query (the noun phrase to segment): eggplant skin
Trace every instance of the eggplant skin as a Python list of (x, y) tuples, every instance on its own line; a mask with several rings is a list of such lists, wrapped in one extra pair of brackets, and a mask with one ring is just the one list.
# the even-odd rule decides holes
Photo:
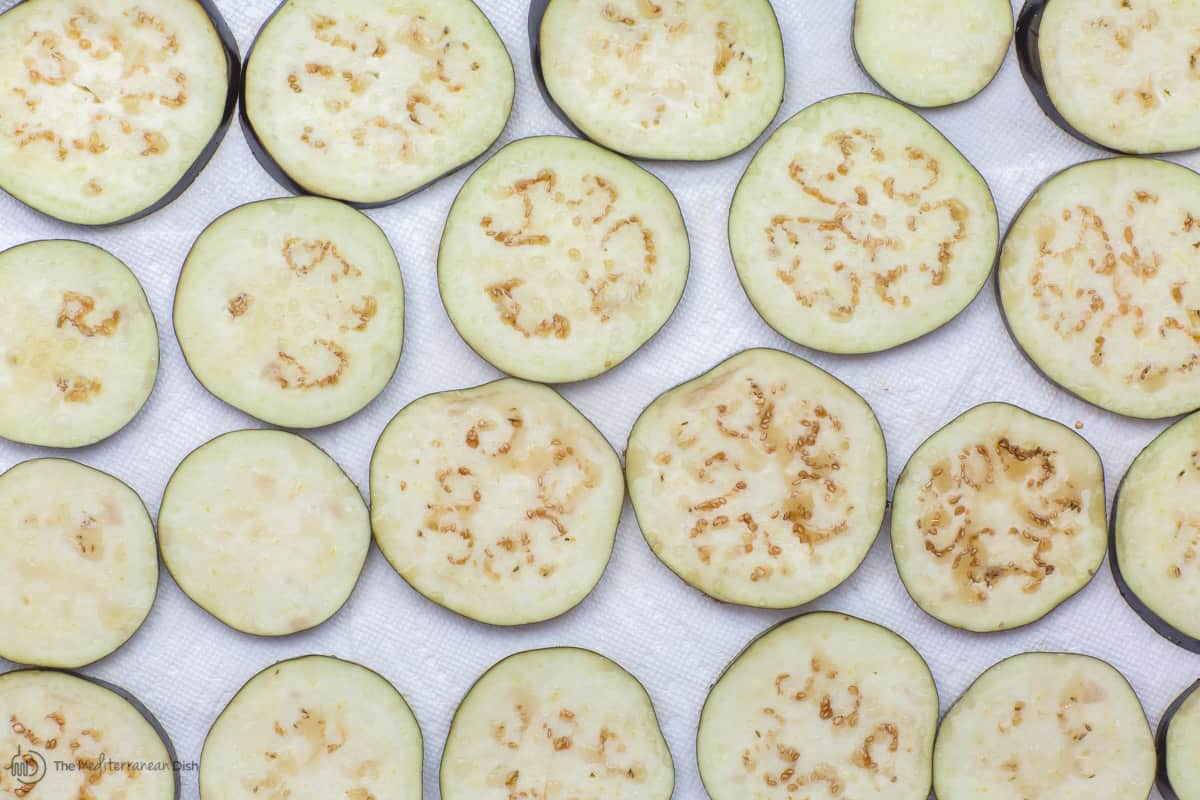
[(1199, 679), (1174, 700), (1164, 713), (1162, 717), (1156, 733), (1157, 764), (1156, 779), (1156, 787), (1162, 795), (1165, 800), (1185, 800), (1176, 791), (1170, 780), (1168, 771), (1167, 738), (1170, 726), (1175, 717), (1182, 707), (1193, 695), (1200, 691), (1200, 681)]

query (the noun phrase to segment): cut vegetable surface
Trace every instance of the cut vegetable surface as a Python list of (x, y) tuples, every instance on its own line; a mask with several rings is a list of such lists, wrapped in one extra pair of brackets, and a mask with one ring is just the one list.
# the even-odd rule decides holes
[(998, 663), (982, 674), (943, 718), (934, 753), (934, 788), (938, 800), (1022, 800), (1053, 797), (1057, 800), (1139, 800), (1148, 796), (1155, 774), (1155, 746), (1144, 712), (1131, 686), (1115, 668), (1095, 658), (1077, 654), (1025, 653)]
[(343, 420), (366, 406), (386, 385), (398, 364), (403, 340), (403, 284), (397, 259), (383, 231), (365, 215), (343, 204), (319, 198), (285, 198), (242, 205), (217, 219), (198, 237), (181, 271), (174, 306), (175, 328), (183, 353), (196, 378), (217, 397), (261, 420), (285, 427), (312, 428)]
[(530, 7), (530, 38), (534, 48), (533, 62), (546, 99), (557, 112), (589, 138), (606, 147), (639, 158), (682, 160), (714, 160), (736, 153), (752, 143), (772, 122), (782, 101), (785, 73), (783, 44), (778, 22), (768, 0), (532, 0)]
[(219, 619), (237, 630), (258, 635), (285, 635), (320, 625), (343, 605), (355, 587), (370, 545), (370, 515), (357, 488), (330, 457), (301, 437), (281, 431), (249, 430), (225, 434), (196, 449), (181, 463), (167, 485), (159, 515), (159, 533), (164, 563), (186, 594)]
[(1159, 762), (1157, 785), (1165, 800), (1200, 800), (1200, 760), (1196, 755), (1200, 750), (1200, 682), (1197, 682), (1180, 696), (1165, 713), (1160, 724), (1158, 734)]
[(469, 345), (500, 370), (534, 381), (563, 382), (593, 377), (626, 359), (664, 325), (680, 299), (688, 275), (690, 248), (682, 214), (669, 189), (656, 177), (635, 164), (590, 143), (566, 137), (534, 137), (507, 145), (472, 176), (455, 202), (446, 225), (439, 254), (439, 286), (448, 315)]
[(371, 515), (376, 541), (392, 565), (413, 587), (433, 601), (473, 619), (502, 626), (536, 622), (562, 614), (580, 602), (599, 581), (610, 558), (624, 495), (620, 462), (609, 443), (574, 407), (548, 387), (507, 379), (471, 389), (435, 394), (419, 399), (402, 410), (383, 431), (371, 463)]
[(89, 0), (85, 4), (52, 0), (24, 0), (0, 16), (0, 188), (43, 213), (74, 223), (100, 225), (126, 221), (151, 213), (183, 192), (215, 152), (233, 114), (239, 61), (235, 41), (209, 0)]
[(931, 757), (938, 714), (938, 697), (931, 672), (918, 653), (903, 638), (878, 625), (840, 614), (819, 611), (784, 622), (753, 641), (713, 686), (700, 717), (696, 752), (703, 782), (712, 800), (791, 800), (805, 796), (889, 800), (927, 800), (931, 783)]
[(730, 602), (763, 607), (793, 607), (808, 602), (837, 586), (859, 566), (880, 530), (887, 497), (887, 459), (882, 431), (869, 405), (850, 388), (808, 362), (778, 350), (747, 350), (653, 401), (634, 426), (626, 453), (628, 487), (641, 529), (654, 552), (685, 581), (713, 597)]
[(918, 115), (899, 103), (869, 94), (847, 94), (824, 100), (802, 111), (775, 132), (751, 162), (735, 194), (730, 212), (729, 233), (733, 260), (750, 301), (769, 324), (785, 336), (807, 347), (838, 353), (878, 352), (922, 336), (948, 322), (972, 301), (985, 282), (996, 259), (998, 220), (991, 194), (982, 177), (944, 137)]
[(934, 107), (954, 104), (973, 97), (989, 84), (1001, 68), (1013, 36), (1014, 19), (1009, 0), (979, 0), (967, 3), (945, 3), (940, 0), (910, 0), (901, 4), (888, 0), (857, 0), (855, 7), (853, 42), (857, 58), (865, 70), (881, 87), (899, 100), (920, 107)]
[(924, 611), (949, 625), (978, 632), (1010, 629), (1040, 619), (1085, 586), (1099, 568), (1106, 548), (1105, 484), (1101, 458), (1085, 439), (1067, 427), (1005, 403), (989, 403), (970, 410), (930, 437), (914, 454), (897, 482), (891, 517), (892, 546), (899, 573), (910, 595)]
[(1010, 331), (1024, 352), (1051, 380), (1104, 409), (1134, 417), (1163, 418), (1200, 407), (1200, 218), (1200, 176), (1185, 167), (1159, 160), (1118, 158), (1075, 165), (1051, 178), (1034, 193), (1009, 229), (1002, 251), (998, 277), (999, 296)]
[(502, 660), (481, 677), (462, 701), (451, 725), (441, 764), (441, 795), (444, 800), (510, 800), (514, 798), (611, 798), (615, 800), (670, 800), (674, 784), (673, 762), (649, 697), (637, 679), (613, 661), (591, 651), (562, 647), (520, 653)]
[(500, 136), (510, 114), (515, 90), (514, 69), (505, 46), (483, 13), (471, 0), (285, 0), (263, 26), (247, 58), (242, 100), (242, 124), (261, 165), (289, 190), (327, 196), (362, 205), (381, 205), (395, 201), (479, 156)]
[(278, 663), (260, 672), (241, 689), (213, 724), (202, 749), (200, 768), (200, 796), (206, 800), (243, 800), (247, 798), (291, 798), (295, 800), (326, 800), (331, 797), (352, 800), (420, 800), (422, 793), (422, 736), (415, 717), (403, 697), (385, 678), (365, 667), (331, 657), (312, 655)]

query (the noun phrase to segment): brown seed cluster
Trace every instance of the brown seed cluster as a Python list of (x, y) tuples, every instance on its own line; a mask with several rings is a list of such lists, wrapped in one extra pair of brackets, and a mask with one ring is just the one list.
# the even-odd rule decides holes
[[(291, 722), (272, 721), (272, 730), (281, 745), (259, 752), (263, 762), (263, 773), (241, 779), (243, 788), (257, 798), (268, 800), (286, 800), (300, 787), (305, 785), (305, 777), (311, 770), (315, 761), (332, 757), (344, 748), (351, 735), (342, 717), (344, 712), (339, 708), (331, 715), (320, 710), (300, 707)], [(348, 786), (329, 786), (330, 795), (355, 800), (382, 800), (369, 791), (365, 785), (378, 779), (382, 771), (378, 762), (370, 759), (338, 766)], [(294, 742), (302, 743), (302, 747), (295, 747)]]
[[(78, 788), (71, 794), (57, 796), (69, 800), (92, 800), (99, 796), (124, 796), (129, 786), (141, 776), (141, 770), (135, 768), (137, 758), (124, 758), (119, 751), (120, 743), (110, 741), (103, 731), (93, 728), (78, 728), (71, 723), (62, 709), (57, 707), (34, 721), (9, 714), (8, 724), (10, 732), (29, 747), (43, 753), (47, 762), (60, 761), (73, 765), (71, 775), (78, 777)], [(44, 796), (50, 800), (47, 786), (39, 782), (11, 786), (12, 796), (23, 799)], [(0, 789), (7, 789), (4, 778), (7, 768), (0, 772)], [(35, 770), (43, 766), (35, 760), (28, 765)]]

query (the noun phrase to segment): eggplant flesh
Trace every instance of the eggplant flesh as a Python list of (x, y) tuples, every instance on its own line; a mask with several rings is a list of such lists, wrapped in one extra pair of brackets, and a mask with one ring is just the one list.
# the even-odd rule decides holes
[(1159, 756), (1157, 785), (1165, 800), (1200, 800), (1200, 760), (1195, 757), (1200, 748), (1200, 680), (1177, 698), (1164, 714), (1159, 727), (1158, 740)]

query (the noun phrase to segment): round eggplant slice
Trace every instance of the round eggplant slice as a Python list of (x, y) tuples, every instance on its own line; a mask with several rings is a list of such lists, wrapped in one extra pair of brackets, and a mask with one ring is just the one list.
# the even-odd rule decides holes
[(1025, 79), (1043, 111), (1065, 131), (1089, 143), (1120, 152), (1147, 154), (1187, 150), (1200, 146), (1200, 42), (1195, 33), (1200, 26), (1200, 6), (1190, 0), (1027, 0), (1017, 27), (1017, 50)]
[(772, 122), (782, 102), (785, 78), (784, 48), (778, 22), (769, 0), (531, 0), (530, 32), (536, 76), (549, 105), (572, 126), (600, 145), (635, 158), (696, 161), (717, 160), (747, 148)]
[(891, 517), (892, 548), (899, 573), (910, 595), (923, 610), (946, 624), (976, 632), (1005, 630), (1037, 621), (1084, 587), (1099, 568), (1106, 549), (1105, 483), (1101, 459), (1088, 442), (1071, 429), (1008, 404), (990, 403), (971, 409), (927, 439), (914, 454), (897, 482)]
[(262, 166), (288, 190), (332, 197), (363, 206), (387, 205), (413, 192), (481, 155), (500, 135), (510, 115), (515, 91), (515, 75), (508, 51), (486, 17), (471, 0), (399, 0), (385, 4), (374, 0), (286, 0), (264, 24), (247, 58), (240, 114), (246, 136)]
[(889, 800), (927, 800), (931, 784), (931, 763), (939, 700), (931, 672), (917, 651), (896, 633), (872, 623), (836, 613), (818, 612), (800, 616), (776, 626), (752, 642), (727, 669), (713, 687), (702, 710), (697, 737), (697, 756), (702, 780), (712, 800), (788, 800), (805, 796)]
[(198, 237), (181, 271), (174, 306), (175, 330), (187, 362), (198, 380), (218, 398), (263, 421), (284, 427), (313, 428), (343, 420), (362, 409), (383, 390), (397, 367), (403, 342), (404, 296), (400, 266), (384, 232), (364, 214), (340, 203), (319, 198), (286, 198), (256, 202), (236, 208), (217, 219)]
[(0, 630), (0, 657), (20, 663), (70, 669), (91, 663), (115, 651), (131, 637), (149, 614), (157, 593), (158, 561), (153, 525), (141, 499), (131, 488), (112, 476), (68, 460), (39, 459), (18, 464), (0, 476)]
[(475, 388), (429, 395), (405, 407), (384, 430), (371, 461), (371, 517), (376, 543), (399, 574), (428, 599), (477, 621), (499, 625), (514, 625), (542, 621), (562, 614), (581, 602), (600, 580), (611, 554), (624, 495), (621, 467), (615, 451), (587, 419), (551, 388), (507, 378)]
[(942, 721), (934, 751), (934, 789), (938, 800), (1023, 800), (1040, 797), (1061, 800), (1135, 800), (1148, 796), (1155, 774), (1155, 745), (1140, 702), (1126, 679), (1111, 665), (1089, 656), (1057, 653), (1024, 653), (1000, 662), (983, 673), (956, 702)]
[(512, 798), (621, 798), (625, 800), (670, 800), (674, 785), (673, 761), (648, 694), (638, 680), (618, 664), (595, 652), (567, 647), (522, 652), (500, 661), (478, 680), (460, 704), (447, 737), (440, 769), (441, 796), (446, 800), (508, 800)]
[(999, 296), (1007, 324), (1018, 345), (1051, 380), (1097, 406), (1131, 417), (1162, 418), (1188, 412), (1200, 405), (1200, 222), (1192, 216), (1200, 186), (1200, 175), (1170, 162), (1148, 159), (1118, 158), (1078, 164), (1051, 178), (1035, 192), (1007, 232), (997, 277)]
[(822, 101), (800, 112), (776, 131), (753, 159), (735, 194), (730, 211), (729, 232), (733, 260), (749, 299), (770, 326), (799, 344), (828, 352), (860, 353), (881, 351), (915, 339), (945, 324), (965, 308), (981, 289), (995, 262), (999, 222), (990, 191), (980, 175), (941, 133), (900, 103), (869, 94), (846, 94)]
[(22, 798), (122, 798), (126, 800), (178, 800), (179, 780), (173, 749), (165, 732), (149, 711), (124, 691), (104, 683), (60, 671), (20, 670), (0, 675), (0, 715), (6, 723), (0, 727), (0, 751), (6, 755), (4, 769), (0, 769), (0, 796)]
[(454, 203), (445, 228), (438, 259), (439, 287), (449, 317), (468, 344), (497, 368), (523, 379), (558, 383), (594, 377), (624, 360), (663, 327), (680, 299), (688, 276), (690, 249), (682, 214), (669, 189), (656, 177), (630, 161), (587, 142), (565, 137), (535, 137), (512, 143), (496, 154), (471, 177)]
[(200, 795), (203, 800), (240, 800), (247, 797), (323, 800), (327, 798), (421, 800), (423, 744), (418, 722), (401, 694), (384, 677), (361, 665), (326, 656), (312, 655), (278, 663), (257, 674), (238, 692), (213, 725), (203, 745), (200, 767)]
[(369, 513), (357, 488), (330, 457), (302, 437), (281, 431), (247, 430), (224, 434), (191, 452), (174, 472), (166, 488), (159, 514), (159, 536), (164, 563), (181, 588), (200, 606), (234, 629), (255, 635), (278, 636), (316, 627), (337, 612), (352, 593), (363, 567), (371, 539)]
[(159, 358), (157, 326), (145, 294), (135, 275), (119, 260), (96, 246), (77, 241), (53, 240), (26, 243), (0, 253), (0, 297), (4, 298), (5, 311), (0, 322), (0, 436), (17, 442), (52, 447), (83, 447), (108, 437), (130, 422), (149, 398), (157, 376)]
[(831, 375), (795, 356), (775, 350), (759, 349), (744, 352), (659, 397), (642, 414), (633, 428), (626, 453), (628, 486), (639, 524), (653, 552), (686, 582), (718, 600), (754, 606), (780, 608), (799, 606), (835, 588), (858, 567), (880, 531), (887, 498), (887, 460), (883, 435), (874, 413), (862, 398)]
[(919, 107), (947, 106), (970, 99), (984, 89), (1000, 70), (1013, 37), (1014, 21), (1010, 0), (977, 0), (967, 3), (945, 3), (941, 0), (912, 0), (898, 4), (891, 0), (856, 0), (853, 40), (856, 55), (863, 68), (877, 84), (898, 100)]
[(1159, 726), (1158, 738), (1159, 756), (1157, 785), (1165, 800), (1200, 800), (1200, 760), (1195, 756), (1200, 750), (1200, 682), (1196, 682), (1167, 709)]
[(1112, 567), (1120, 592), (1151, 627), (1179, 646), (1200, 654), (1200, 505), (1200, 412), (1180, 421), (1159, 436), (1136, 458), (1119, 487), (1114, 505), (1112, 529)]
[(70, 222), (87, 225), (105, 225), (137, 219), (167, 204), (186, 189), (213, 155), (229, 123), (236, 100), (236, 76), (239, 66), (236, 44), (216, 9), (208, 0), (89, 0), (84, 4), (50, 0), (24, 0), (0, 16), (0, 188), (42, 213)]

